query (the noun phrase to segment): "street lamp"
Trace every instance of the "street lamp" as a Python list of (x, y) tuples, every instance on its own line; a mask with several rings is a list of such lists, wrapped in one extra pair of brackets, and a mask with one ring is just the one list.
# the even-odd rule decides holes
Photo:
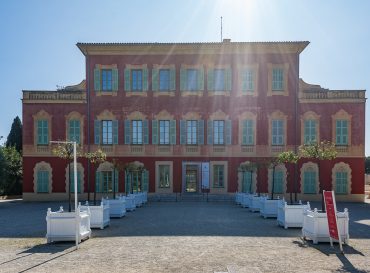
[(74, 141), (50, 141), (51, 144), (73, 144), (73, 153), (74, 173), (74, 183), (75, 203), (75, 235), (76, 245), (76, 249), (78, 249), (78, 224), (77, 205), (78, 202), (77, 197), (78, 199), (77, 190), (77, 161), (76, 142)]

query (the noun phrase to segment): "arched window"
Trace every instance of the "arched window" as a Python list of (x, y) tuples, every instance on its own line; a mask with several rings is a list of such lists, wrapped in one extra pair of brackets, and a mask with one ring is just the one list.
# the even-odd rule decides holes
[[(285, 166), (285, 165), (282, 164), (275, 167), (274, 178), (274, 193), (281, 194), (285, 193), (286, 189), (286, 178), (287, 170)], [(272, 192), (273, 172), (273, 168), (271, 168), (270, 167), (268, 176), (269, 186), (269, 192)]]
[(351, 169), (349, 165), (343, 162), (342, 162), (335, 164), (332, 170), (333, 191), (337, 194), (350, 194), (351, 192)]
[(52, 169), (49, 163), (43, 161), (36, 164), (34, 170), (34, 192), (37, 193), (51, 193), (52, 191)]
[(300, 173), (301, 171), (301, 193), (306, 194), (317, 194), (319, 190), (319, 183), (318, 168), (317, 164), (310, 161), (303, 164)]

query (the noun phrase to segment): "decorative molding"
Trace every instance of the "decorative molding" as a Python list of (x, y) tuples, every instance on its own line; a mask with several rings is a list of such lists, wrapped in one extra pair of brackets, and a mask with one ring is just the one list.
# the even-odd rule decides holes
[(342, 109), (341, 109), (335, 113), (335, 114), (331, 116), (332, 118), (332, 142), (335, 143), (336, 143), (336, 121), (339, 120), (347, 120), (348, 122), (348, 144), (346, 145), (351, 146), (352, 134), (352, 115), (351, 115), (344, 110)]
[[(44, 161), (43, 161), (36, 163), (34, 168), (33, 171), (33, 192), (37, 194), (37, 177), (38, 171), (48, 171), (49, 173), (49, 179), (48, 192), (49, 194), (52, 193), (52, 180), (53, 182), (52, 173), (52, 169), (50, 164)], [(44, 193), (39, 193), (42, 194)]]
[(65, 115), (66, 122), (65, 123), (66, 128), (65, 132), (66, 134), (65, 139), (68, 139), (69, 135), (69, 121), (72, 120), (79, 120), (80, 122), (80, 144), (82, 145), (84, 142), (84, 115), (76, 111), (72, 111), (67, 115)]
[(139, 111), (133, 111), (135, 112), (131, 112), (128, 116), (127, 114), (127, 119), (130, 120), (146, 120), (147, 118), (148, 117), (141, 112)]
[(147, 64), (126, 64), (125, 68), (128, 69), (143, 69), (147, 68)]
[(209, 120), (228, 120), (229, 118), (229, 116), (225, 114), (222, 110), (221, 111), (220, 109), (215, 112), (214, 112), (209, 116)]
[(300, 182), (301, 180), (300, 187), (300, 193), (303, 194), (307, 194), (305, 193), (304, 192), (304, 172), (307, 171), (314, 171), (316, 174), (316, 178), (315, 176), (316, 183), (315, 188), (316, 186), (315, 194), (318, 194), (320, 190), (319, 172), (318, 168), (318, 164), (310, 161), (307, 162), (302, 164), (302, 166), (300, 170)]
[(117, 68), (117, 64), (113, 64), (107, 65), (103, 64), (105, 65), (101, 64), (95, 64), (95, 68), (102, 69), (115, 69)]
[(96, 116), (97, 120), (115, 120), (117, 119), (115, 115), (110, 111), (106, 109), (103, 111), (98, 115)]
[(168, 111), (163, 109), (164, 110), (161, 110), (158, 114), (154, 116), (154, 119), (159, 120), (174, 120), (174, 115), (171, 115)]
[(199, 113), (195, 112), (188, 112), (181, 117), (185, 120), (199, 120), (201, 119), (201, 115)]
[(37, 146), (37, 139), (38, 135), (37, 134), (38, 130), (37, 123), (38, 120), (47, 120), (48, 122), (48, 140), (50, 141), (52, 138), (52, 118), (53, 116), (48, 113), (44, 110), (42, 109), (34, 115), (31, 116), (33, 116), (34, 124), (33, 129), (34, 145)]
[(336, 163), (332, 169), (332, 190), (335, 191), (336, 187), (336, 172), (342, 171), (343, 172), (347, 172), (347, 195), (350, 195), (352, 192), (352, 171), (350, 166), (349, 165), (349, 164), (342, 162), (338, 162), (340, 163)]
[(106, 162), (108, 161), (101, 163), (97, 169), (97, 172), (107, 171), (110, 172), (108, 171), (113, 171), (113, 164), (110, 162)]

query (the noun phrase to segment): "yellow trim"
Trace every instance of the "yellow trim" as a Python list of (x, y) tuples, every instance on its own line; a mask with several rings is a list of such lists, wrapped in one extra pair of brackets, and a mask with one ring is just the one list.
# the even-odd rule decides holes
[(214, 112), (209, 116), (209, 120), (228, 120), (229, 118), (229, 116), (225, 114), (222, 110), (221, 111), (220, 109), (215, 112)]
[(103, 111), (98, 115), (97, 115), (96, 119), (99, 120), (117, 120), (116, 116), (110, 111), (106, 109)]

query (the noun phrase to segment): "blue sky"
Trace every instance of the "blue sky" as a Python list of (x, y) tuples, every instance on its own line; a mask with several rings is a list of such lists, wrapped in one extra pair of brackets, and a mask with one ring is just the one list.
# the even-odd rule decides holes
[[(53, 90), (58, 85), (63, 86), (78, 83), (85, 77), (84, 58), (75, 44), (79, 42), (211, 42), (220, 41), (220, 17), (223, 16), (223, 36), (234, 41), (266, 41), (307, 40), (312, 42), (301, 55), (300, 64), (300, 75), (307, 83), (314, 83), (330, 89), (370, 89), (370, 55), (369, 51), (370, 37), (370, 1), (314, 0), (291, 1), (287, 0), (210, 0), (206, 1), (198, 0), (175, 1), (167, 0), (104, 1), (92, 0), (77, 1), (69, 0), (63, 1), (13, 0), (0, 2), (0, 77), (1, 81), (0, 90), (2, 97), (0, 101), (0, 136), (7, 137), (14, 117), (22, 114), (21, 105), (21, 90)], [(366, 143), (366, 155), (370, 156), (370, 143)], [(367, 137), (370, 137), (370, 131), (367, 125)], [(367, 121), (370, 116), (367, 110)]]

